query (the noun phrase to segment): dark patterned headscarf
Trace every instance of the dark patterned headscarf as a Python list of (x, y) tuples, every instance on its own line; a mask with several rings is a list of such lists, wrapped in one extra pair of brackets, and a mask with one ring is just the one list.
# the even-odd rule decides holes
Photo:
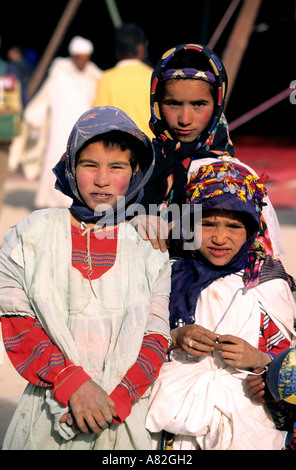
[(173, 264), (172, 271), (172, 284), (170, 306), (170, 318), (171, 328), (175, 328), (180, 320), (186, 323), (194, 323), (196, 303), (202, 290), (209, 286), (215, 280), (243, 270), (243, 281), (246, 290), (254, 287), (263, 282), (276, 278), (286, 279), (292, 289), (294, 287), (292, 278), (286, 273), (280, 261), (265, 253), (256, 237), (261, 224), (261, 213), (266, 192), (264, 185), (265, 177), (258, 178), (241, 165), (225, 162), (219, 162), (211, 165), (201, 167), (196, 174), (192, 174), (189, 180), (187, 193), (188, 199), (187, 213), (182, 214), (184, 218), (193, 211), (195, 204), (201, 204), (203, 211), (213, 209), (233, 211), (246, 218), (248, 238), (246, 242), (229, 263), (223, 266), (215, 266), (208, 261), (197, 251), (193, 252), (193, 256), (180, 259)]
[[(102, 218), (105, 223), (114, 221), (115, 223), (125, 220), (126, 217), (135, 210), (135, 205), (139, 203), (143, 194), (143, 187), (152, 174), (155, 162), (154, 154), (154, 150), (150, 140), (136, 125), (127, 114), (115, 107), (108, 106), (93, 108), (84, 113), (76, 122), (71, 132), (68, 140), (66, 152), (53, 170), (57, 178), (56, 183), (56, 188), (74, 200), (70, 208), (72, 213), (80, 221), (85, 221), (99, 222)], [(102, 213), (95, 212), (86, 205), (81, 196), (78, 190), (76, 182), (76, 158), (78, 153), (87, 143), (97, 136), (114, 131), (125, 133), (133, 137), (140, 150), (138, 152), (138, 162), (140, 167), (136, 174), (131, 180), (128, 191), (125, 196), (121, 201), (122, 207), (118, 206)]]
[[(218, 57), (209, 49), (203, 45), (191, 44), (184, 44), (176, 47), (166, 52), (161, 58), (154, 69), (151, 80), (151, 92), (150, 99), (151, 111), (150, 128), (163, 148), (165, 155), (169, 150), (182, 152), (181, 160), (188, 156), (192, 159), (225, 155), (234, 156), (234, 151), (233, 146), (229, 136), (227, 121), (223, 113), (227, 89), (227, 75), (224, 66)], [(174, 139), (161, 116), (160, 112), (159, 101), (161, 98), (161, 88), (164, 81), (172, 79), (185, 79), (188, 78), (200, 80), (208, 82), (214, 87), (214, 109), (212, 117), (207, 127), (198, 137), (194, 142), (188, 143), (182, 143)], [(187, 58), (187, 63), (185, 67), (179, 66), (176, 69), (175, 64), (186, 62)]]

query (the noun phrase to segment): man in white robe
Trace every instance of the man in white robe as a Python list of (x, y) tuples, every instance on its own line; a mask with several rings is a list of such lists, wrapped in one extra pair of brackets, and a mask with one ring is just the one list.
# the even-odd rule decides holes
[(55, 189), (55, 177), (51, 170), (56, 165), (66, 148), (67, 138), (74, 124), (81, 114), (91, 107), (98, 80), (102, 72), (90, 59), (93, 49), (93, 43), (77, 35), (70, 41), (69, 48), (70, 57), (65, 58), (57, 57), (52, 63), (48, 76), (40, 89), (30, 102), (24, 113), (24, 120), (33, 131), (39, 131), (46, 136), (44, 151), (42, 158), (41, 171), (35, 202), (36, 207), (68, 207), (71, 203), (70, 199)]

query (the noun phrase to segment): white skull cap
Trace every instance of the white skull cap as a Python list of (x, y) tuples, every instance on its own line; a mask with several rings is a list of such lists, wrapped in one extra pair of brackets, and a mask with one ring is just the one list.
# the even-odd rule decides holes
[(68, 47), (69, 53), (72, 57), (73, 56), (81, 54), (87, 54), (91, 55), (93, 52), (94, 48), (92, 42), (80, 36), (76, 36), (74, 37), (73, 37), (69, 44), (69, 49)]

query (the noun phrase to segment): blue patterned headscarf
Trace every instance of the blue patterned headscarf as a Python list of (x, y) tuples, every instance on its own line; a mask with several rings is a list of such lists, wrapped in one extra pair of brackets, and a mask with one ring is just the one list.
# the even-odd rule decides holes
[[(74, 200), (70, 208), (73, 215), (80, 221), (85, 221), (99, 222), (102, 218), (106, 224), (109, 221), (119, 222), (124, 220), (128, 215), (132, 215), (136, 205), (140, 202), (142, 195), (144, 186), (152, 174), (155, 162), (153, 147), (149, 139), (136, 125), (127, 114), (115, 107), (106, 106), (104, 107), (94, 107), (83, 114), (76, 122), (71, 132), (68, 140), (66, 152), (53, 170), (57, 178), (56, 183), (56, 188)], [(78, 190), (76, 182), (76, 157), (79, 150), (95, 137), (112, 131), (119, 131), (133, 136), (138, 145), (142, 150), (141, 155), (137, 155), (140, 167), (136, 174), (131, 180), (128, 191), (122, 201), (123, 207), (118, 206), (102, 213), (95, 212), (86, 205), (81, 196)]]
[[(182, 154), (182, 160), (187, 154), (193, 159), (223, 155), (234, 156), (234, 149), (229, 134), (227, 121), (223, 113), (224, 109), (228, 82), (226, 72), (223, 64), (213, 51), (202, 45), (194, 44), (182, 44), (164, 53), (154, 69), (151, 79), (151, 86), (150, 101), (151, 111), (150, 128), (155, 135), (157, 140), (163, 149), (163, 153), (167, 154), (171, 150), (178, 153), (179, 150)], [(166, 123), (161, 117), (159, 104), (160, 94), (159, 95), (160, 86), (164, 80), (175, 79), (190, 79), (188, 78), (206, 81), (214, 87), (214, 109), (212, 117), (206, 129), (198, 136), (196, 140), (190, 143), (182, 143), (175, 140), (167, 127)], [(181, 69), (173, 69), (171, 64), (182, 60), (191, 54), (192, 65), (189, 68), (185, 67)], [(198, 63), (200, 61), (207, 66), (208, 70), (198, 70), (194, 62)]]

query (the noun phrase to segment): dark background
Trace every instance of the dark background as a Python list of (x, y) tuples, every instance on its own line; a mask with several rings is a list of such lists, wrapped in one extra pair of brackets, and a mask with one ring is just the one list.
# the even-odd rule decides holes
[[(263, 1), (229, 101), (226, 112), (228, 123), (289, 87), (292, 80), (296, 80), (296, 26), (296, 0), (283, 0), (279, 2)], [(169, 0), (117, 0), (117, 6), (123, 22), (134, 22), (144, 28), (149, 40), (149, 63), (153, 67), (163, 52), (176, 45), (188, 42), (207, 44), (231, 2), (230, 0), (182, 0), (181, 4)], [(1, 1), (0, 18), (0, 34), (2, 38), (1, 54), (4, 59), (8, 48), (14, 45), (18, 45), (24, 48), (33, 48), (41, 57), (68, 2), (65, 0), (46, 2), (32, 0), (17, 2)], [(101, 69), (106, 69), (114, 65), (113, 43), (114, 27), (104, 0), (84, 0), (80, 6), (56, 55), (68, 56), (68, 43), (74, 35), (81, 35), (89, 39), (94, 43), (95, 51), (92, 59)], [(288, 137), (295, 141), (296, 105), (291, 104), (288, 97), (281, 102), (232, 132), (236, 135), (250, 134), (255, 135)], [(242, 0), (234, 15), (214, 48), (215, 53), (221, 57), (242, 3)]]

